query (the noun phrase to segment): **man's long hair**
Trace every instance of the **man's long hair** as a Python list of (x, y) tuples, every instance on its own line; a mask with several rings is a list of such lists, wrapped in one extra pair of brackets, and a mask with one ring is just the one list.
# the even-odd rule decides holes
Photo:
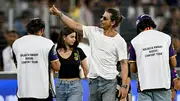
[(115, 24), (113, 26), (114, 28), (118, 26), (123, 20), (123, 17), (118, 10), (112, 8), (108, 8), (107, 10), (106, 8), (106, 12), (113, 14), (111, 16), (111, 21), (115, 21)]

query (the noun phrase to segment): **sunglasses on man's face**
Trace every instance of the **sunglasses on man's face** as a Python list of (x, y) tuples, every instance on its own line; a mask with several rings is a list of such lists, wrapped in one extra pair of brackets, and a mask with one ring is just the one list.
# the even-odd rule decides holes
[(108, 18), (104, 16), (99, 17), (104, 19), (102, 20), (108, 20)]

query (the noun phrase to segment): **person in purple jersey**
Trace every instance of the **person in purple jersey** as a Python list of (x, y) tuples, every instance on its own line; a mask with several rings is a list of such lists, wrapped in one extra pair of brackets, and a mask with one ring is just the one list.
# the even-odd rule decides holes
[(171, 101), (171, 89), (170, 91), (171, 81), (170, 68), (172, 68), (176, 67), (176, 57), (175, 59), (176, 54), (172, 46), (172, 44), (171, 37), (159, 31), (153, 29), (156, 28), (156, 25), (150, 16), (146, 14), (144, 14), (139, 16), (136, 23), (138, 35), (131, 41), (131, 44), (129, 52), (130, 54), (130, 58), (129, 60), (130, 64), (131, 72), (137, 72), (138, 74), (138, 80), (139, 82), (138, 87), (140, 88), (138, 91), (138, 101)]
[(14, 42), (12, 46), (14, 62), (17, 68), (17, 78), (18, 84), (17, 95), (18, 101), (52, 101), (53, 99), (53, 84), (51, 81), (52, 76), (50, 74), (50, 70), (57, 71), (60, 69), (61, 64), (57, 55), (54, 44), (51, 40), (44, 37), (43, 37), (45, 26), (44, 21), (39, 18), (34, 18), (30, 20), (26, 26), (27, 31), (28, 33), (29, 34), (18, 39)]
[(180, 87), (179, 77), (178, 74), (176, 73), (176, 69), (175, 68), (171, 68), (171, 84), (172, 98), (171, 96), (172, 101), (175, 101), (176, 93), (178, 89), (179, 91)]
[[(171, 68), (171, 84), (172, 98), (171, 96), (172, 101), (176, 100), (175, 99), (177, 90), (180, 90), (180, 82), (179, 75), (177, 73), (175, 68)], [(172, 42), (174, 49), (176, 52), (179, 51), (180, 47), (180, 40), (178, 39), (180, 39), (179, 35), (172, 35)], [(140, 92), (139, 82), (138, 84), (137, 82), (137, 91)]]

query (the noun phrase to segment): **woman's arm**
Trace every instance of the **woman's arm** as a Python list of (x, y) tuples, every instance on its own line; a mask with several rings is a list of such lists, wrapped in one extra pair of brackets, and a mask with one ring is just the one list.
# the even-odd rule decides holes
[(81, 66), (83, 70), (85, 77), (86, 79), (88, 74), (88, 69), (87, 60), (86, 58), (81, 61)]

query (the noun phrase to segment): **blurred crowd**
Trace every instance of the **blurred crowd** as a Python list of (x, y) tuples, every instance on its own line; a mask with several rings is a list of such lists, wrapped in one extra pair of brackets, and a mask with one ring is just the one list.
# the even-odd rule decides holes
[[(128, 42), (137, 34), (135, 29), (136, 25), (136, 18), (140, 15), (145, 13), (151, 15), (157, 25), (157, 29), (166, 33), (176, 39), (176, 38), (180, 39), (180, 28), (179, 30), (180, 24), (180, 0), (0, 0), (0, 43), (0, 69), (1, 71), (5, 70), (3, 62), (5, 63), (3, 59), (3, 50), (9, 46), (11, 46), (10, 41), (12, 42), (19, 37), (27, 35), (26, 31), (25, 26), (29, 20), (34, 17), (38, 17), (44, 19), (48, 18), (49, 28), (49, 36), (44, 36), (53, 40), (55, 44), (57, 41), (57, 37), (60, 31), (60, 29), (64, 25), (60, 22), (58, 22), (57, 18), (46, 14), (47, 8), (55, 5), (65, 13), (76, 21), (86, 25), (98, 25), (99, 20), (105, 8), (115, 8), (121, 11), (122, 15), (125, 17), (125, 21), (120, 25), (123, 26), (117, 29), (123, 35), (129, 35), (124, 39)], [(13, 11), (13, 23), (11, 28), (9, 23), (11, 18), (9, 17), (11, 8)], [(177, 57), (178, 67), (180, 67), (180, 52), (177, 52)], [(7, 34), (10, 33), (17, 33), (18, 37), (15, 35)], [(180, 45), (179, 41), (174, 44)], [(130, 25), (133, 30), (129, 30)], [(127, 19), (130, 23), (126, 23)], [(48, 15), (50, 17), (44, 17)], [(11, 56), (8, 57), (11, 58)]]

